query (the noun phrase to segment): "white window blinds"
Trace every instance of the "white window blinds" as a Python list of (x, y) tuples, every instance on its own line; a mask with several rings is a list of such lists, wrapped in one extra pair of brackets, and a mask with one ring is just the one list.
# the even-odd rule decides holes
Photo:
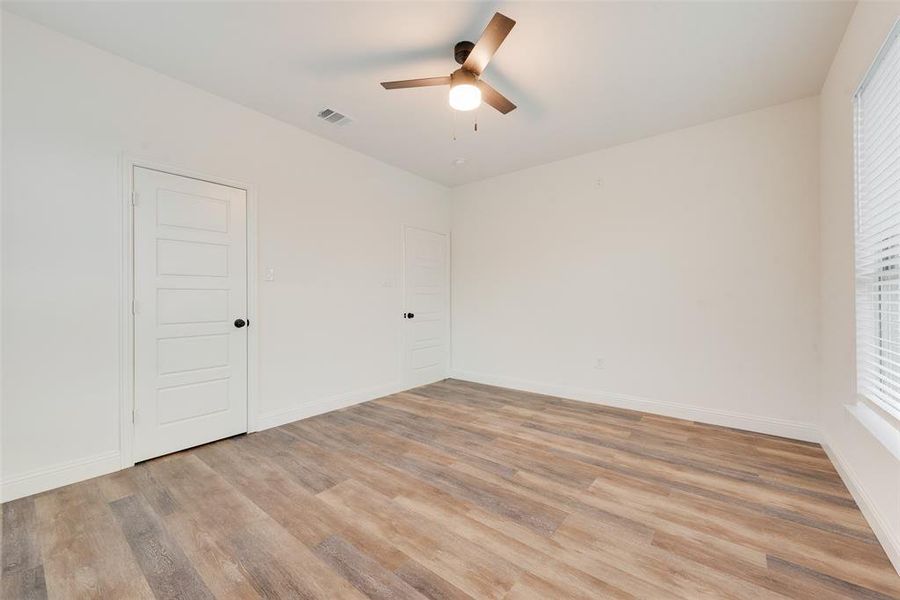
[(855, 101), (856, 127), (856, 221), (855, 244), (857, 356), (857, 382), (859, 394), (895, 415), (900, 415), (900, 41), (900, 22), (894, 28), (856, 94)]

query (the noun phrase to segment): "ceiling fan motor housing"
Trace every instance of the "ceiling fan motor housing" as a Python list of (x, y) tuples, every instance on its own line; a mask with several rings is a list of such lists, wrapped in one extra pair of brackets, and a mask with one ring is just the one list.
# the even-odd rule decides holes
[(473, 73), (463, 68), (459, 68), (450, 75), (451, 80), (450, 84), (451, 88), (461, 85), (470, 85), (475, 86), (478, 80), (477, 76)]
[(454, 48), (454, 54), (455, 60), (458, 64), (462, 65), (466, 60), (474, 47), (474, 43), (467, 41), (459, 41)]

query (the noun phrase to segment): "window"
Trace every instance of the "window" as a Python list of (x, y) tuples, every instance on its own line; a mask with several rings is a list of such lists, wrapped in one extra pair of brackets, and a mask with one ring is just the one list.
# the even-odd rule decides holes
[(900, 41), (900, 22), (897, 23), (855, 95), (856, 197), (855, 260), (856, 286), (857, 378), (858, 393), (890, 414), (900, 417)]

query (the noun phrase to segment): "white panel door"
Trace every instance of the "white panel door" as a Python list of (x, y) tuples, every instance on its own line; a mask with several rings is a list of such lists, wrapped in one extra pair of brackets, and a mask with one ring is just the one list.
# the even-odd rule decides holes
[(134, 457), (137, 462), (247, 431), (247, 288), (246, 191), (234, 188), (135, 166), (133, 182), (135, 196), (134, 221), (134, 384), (135, 388)]
[(416, 386), (440, 380), (447, 376), (449, 364), (449, 301), (447, 235), (410, 227), (404, 227), (404, 268), (403, 272), (404, 324), (403, 376), (405, 385)]

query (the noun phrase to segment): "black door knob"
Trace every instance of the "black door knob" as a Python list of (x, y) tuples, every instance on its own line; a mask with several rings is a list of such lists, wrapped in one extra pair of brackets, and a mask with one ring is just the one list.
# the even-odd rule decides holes
[(408, 313), (408, 317), (409, 319), (413, 319), (414, 317), (414, 313)]
[(234, 326), (237, 328), (242, 328), (247, 324), (245, 320), (239, 318), (234, 321)]

